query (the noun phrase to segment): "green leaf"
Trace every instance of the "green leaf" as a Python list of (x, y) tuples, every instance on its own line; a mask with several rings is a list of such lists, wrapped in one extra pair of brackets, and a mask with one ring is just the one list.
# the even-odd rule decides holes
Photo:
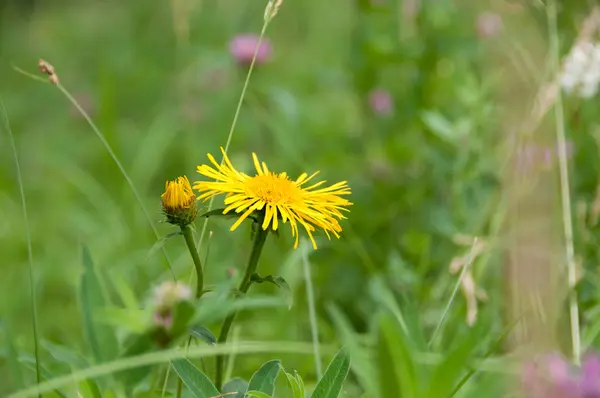
[[(232, 219), (234, 218), (238, 218), (239, 216), (240, 215), (234, 212), (231, 212), (227, 214), (223, 214), (224, 209), (226, 208), (218, 208), (220, 209), (215, 209), (201, 214), (197, 216), (197, 218), (208, 217), (220, 217)], [(251, 214), (248, 218), (255, 220), (255, 216)]]
[(217, 343), (217, 339), (211, 331), (207, 328), (205, 326), (197, 325), (192, 328), (190, 332), (192, 336), (193, 336), (207, 343), (208, 344), (215, 344)]
[[(90, 365), (87, 360), (75, 351), (67, 347), (44, 340), (41, 341), (41, 346), (49, 352), (51, 356), (59, 362), (69, 365), (72, 371), (88, 368)], [(89, 389), (89, 394), (94, 398), (101, 398), (102, 396), (96, 381), (90, 379), (82, 383), (84, 388)]]
[(466, 373), (468, 365), (467, 361), (473, 351), (477, 346), (476, 342), (478, 341), (473, 334), (467, 335), (459, 345), (449, 353), (445, 353), (443, 361), (434, 369), (426, 393), (422, 396), (430, 398), (445, 397), (450, 396), (454, 387), (459, 380), (460, 376)]
[[(152, 331), (139, 335), (134, 335), (128, 338), (125, 344), (125, 350), (120, 356), (121, 358), (125, 358), (138, 355), (149, 352), (153, 349), (154, 345), (153, 335), (153, 331)], [(137, 384), (149, 374), (151, 370), (151, 366), (142, 366), (142, 367), (131, 369), (117, 373), (123, 382), (124, 385), (133, 386)]]
[(223, 385), (222, 390), (223, 394), (232, 393), (236, 392), (238, 394), (232, 395), (228, 395), (228, 397), (235, 398), (244, 398), (248, 387), (248, 382), (240, 378), (233, 378)]
[(273, 395), (275, 384), (275, 380), (278, 375), (281, 368), (281, 360), (270, 360), (272, 361), (265, 362), (258, 371), (256, 371), (249, 381), (248, 391), (258, 391), (269, 395)]
[(105, 307), (97, 310), (96, 316), (94, 317), (97, 322), (109, 326), (115, 326), (132, 333), (143, 333), (147, 327), (148, 311), (139, 308), (135, 309), (115, 307)]
[(339, 340), (352, 354), (352, 364), (351, 368), (357, 379), (358, 383), (367, 394), (375, 397), (378, 393), (377, 369), (373, 365), (372, 357), (373, 355), (371, 347), (366, 347), (360, 340), (348, 318), (339, 308), (330, 303), (325, 306), (334, 327)]
[(177, 303), (173, 311), (173, 323), (170, 329), (170, 334), (173, 339), (175, 339), (183, 334), (187, 334), (190, 326), (190, 322), (193, 318), (196, 310), (194, 306), (190, 301), (185, 300)]
[(292, 389), (294, 398), (305, 398), (305, 390), (303, 381), (296, 371), (294, 376), (293, 374), (283, 371)]
[(399, 397), (406, 398), (420, 398), (418, 391), (416, 372), (414, 366), (413, 359), (407, 345), (407, 339), (402, 328), (398, 327), (396, 322), (392, 315), (385, 313), (381, 318), (379, 324), (378, 358), (380, 377), (380, 392), (381, 396)]
[(436, 111), (425, 111), (421, 113), (421, 118), (424, 123), (429, 129), (433, 133), (443, 140), (450, 143), (455, 143), (457, 138), (459, 138), (454, 125), (444, 116), (440, 113)]
[(98, 322), (94, 319), (94, 315), (98, 309), (102, 309), (105, 305), (102, 289), (98, 276), (94, 268), (93, 262), (89, 251), (87, 247), (83, 245), (82, 250), (83, 275), (82, 273), (79, 294), (83, 319), (83, 327), (86, 338), (96, 362), (102, 362), (107, 361), (116, 357), (118, 347), (116, 338), (112, 329)]
[(120, 273), (116, 272), (110, 272), (109, 276), (115, 291), (119, 296), (124, 306), (128, 309), (139, 309), (140, 307), (139, 303), (133, 290), (131, 286)]
[(343, 383), (349, 373), (350, 365), (350, 358), (345, 348), (342, 348), (335, 356), (332, 361), (328, 366), (323, 376), (317, 384), (311, 396), (313, 398), (336, 398), (341, 391)]
[(187, 359), (180, 359), (171, 362), (174, 369), (188, 389), (189, 389), (195, 398), (211, 398), (221, 395), (209, 378), (197, 368)]
[(290, 309), (293, 304), (293, 295), (290, 286), (284, 278), (280, 276), (274, 276), (270, 275), (263, 277), (256, 273), (252, 275), (251, 280), (256, 283), (262, 283), (266, 282), (274, 285), (283, 290), (285, 295), (288, 300), (288, 306)]
[(182, 234), (181, 230), (171, 233), (162, 237), (156, 242), (155, 243), (148, 252), (147, 258), (148, 257), (153, 257), (158, 251), (162, 249), (165, 244), (172, 238)]
[(271, 398), (271, 395), (259, 391), (251, 390), (246, 393), (246, 397), (259, 398)]
[(78, 353), (70, 348), (44, 340), (41, 341), (41, 346), (48, 351), (52, 357), (58, 361), (58, 362), (68, 364), (71, 368), (71, 370), (82, 369), (89, 367), (90, 365), (87, 360)]
[(3, 323), (7, 353), (7, 357), (11, 375), (12, 376), (13, 386), (17, 388), (22, 388), (24, 384), (23, 374), (18, 359), (19, 356), (18, 351), (15, 345), (15, 340), (8, 325)]

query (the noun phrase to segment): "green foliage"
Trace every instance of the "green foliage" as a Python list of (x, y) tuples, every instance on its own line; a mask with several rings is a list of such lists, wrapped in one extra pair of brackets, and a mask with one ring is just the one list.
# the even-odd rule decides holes
[(248, 391), (257, 391), (265, 394), (269, 396), (273, 395), (275, 386), (275, 380), (279, 373), (281, 366), (281, 362), (278, 360), (272, 360), (263, 364), (259, 370), (254, 373), (249, 382)]
[(327, 368), (322, 378), (318, 382), (311, 396), (313, 398), (337, 398), (342, 389), (343, 383), (347, 376), (350, 369), (350, 360), (349, 355), (346, 349), (342, 348), (335, 356)]
[(188, 360), (183, 359), (181, 360), (173, 361), (172, 364), (173, 368), (181, 379), (182, 379), (186, 387), (188, 388), (195, 398), (211, 398), (219, 395), (219, 392), (206, 375), (205, 375)]
[[(244, 32), (260, 32), (266, 1), (58, 2), (0, 0), (2, 99), (15, 136), (30, 224), (42, 378), (44, 397), (176, 397), (179, 378), (185, 382), (183, 396), (217, 397), (212, 359), (220, 352), (230, 361), (221, 393), (238, 392), (231, 397), (313, 397), (494, 398), (520, 393), (512, 390), (521, 365), (510, 353), (519, 344), (523, 327), (505, 314), (513, 303), (511, 274), (516, 248), (533, 255), (520, 260), (528, 265), (545, 254), (543, 264), (557, 269), (557, 276), (533, 275), (530, 287), (552, 278), (547, 297), (565, 295), (563, 228), (559, 210), (558, 163), (553, 105), (531, 130), (532, 105), (546, 99), (538, 89), (554, 79), (549, 66), (547, 2), (403, 1), (285, 0), (265, 34), (274, 49), (270, 61), (255, 65), (231, 140), (227, 137), (248, 69), (229, 52), (229, 40)], [(180, 232), (163, 222), (159, 204), (165, 181), (186, 174), (192, 182), (203, 178), (194, 171), (227, 143), (229, 156), (242, 173), (253, 174), (252, 151), (275, 172), (285, 172), (292, 178), (319, 170), (326, 181), (348, 180), (354, 204), (341, 222), (341, 239), (329, 240), (315, 231), (319, 251), (303, 245), (293, 251), (288, 222), (269, 236), (248, 294), (237, 291), (250, 252), (253, 215), (235, 232), (228, 231), (239, 213), (223, 214), (223, 198), (198, 202), (197, 237), (208, 222), (200, 251), (206, 282), (201, 300), (182, 300), (159, 324), (155, 318), (153, 289), (163, 281), (175, 279), (193, 286), (193, 266)], [(28, 272), (27, 240), (12, 155), (3, 124), (0, 129), (0, 251), (4, 259), (0, 290), (0, 397), (37, 397)], [(597, 96), (586, 100), (564, 92), (562, 107), (571, 153), (568, 160), (575, 249), (581, 278), (576, 287), (584, 349), (600, 349), (600, 244), (600, 144)], [(48, 56), (63, 84), (92, 118), (123, 166), (120, 171), (88, 123), (57, 88), (16, 72), (13, 66), (35, 74), (35, 59)], [(561, 57), (569, 52), (590, 9), (591, 1), (557, 1)], [(561, 302), (550, 308), (535, 295), (528, 318), (559, 319), (557, 350), (570, 351), (568, 308)], [(464, 257), (474, 236), (486, 245), (471, 264), (472, 297), (464, 287), (448, 302), (460, 273), (449, 272), (449, 266)], [(310, 256), (316, 315), (310, 318), (301, 261)], [(371, 104), (374, 90), (390, 93), (390, 108), (382, 112)], [(224, 319), (236, 313), (227, 345), (217, 344)], [(343, 345), (321, 378), (314, 363)], [(465, 321), (474, 296), (477, 307), (473, 326)], [(492, 22), (499, 16), (500, 30), (492, 35), (483, 24)], [(172, 359), (189, 350), (205, 350), (189, 359)], [(285, 351), (300, 341), (310, 348)], [(175, 274), (165, 270), (164, 250)]]
[(80, 293), (81, 311), (83, 319), (83, 328), (90, 348), (93, 356), (96, 362), (103, 362), (115, 358), (118, 348), (116, 338), (112, 330), (107, 326), (99, 324), (94, 318), (95, 314), (106, 306), (104, 295), (102, 291), (102, 286), (94, 267), (89, 249), (85, 246), (82, 247), (82, 256), (83, 272), (80, 284)]

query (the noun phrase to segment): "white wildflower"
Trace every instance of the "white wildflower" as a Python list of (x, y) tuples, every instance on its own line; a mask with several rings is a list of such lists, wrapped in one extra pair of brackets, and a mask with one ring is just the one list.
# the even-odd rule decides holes
[(584, 98), (591, 98), (597, 94), (600, 83), (600, 44), (594, 43), (588, 41), (575, 45), (565, 59), (560, 78), (560, 83), (564, 91), (570, 94), (574, 94)]
[(166, 281), (156, 288), (154, 299), (155, 306), (160, 309), (172, 309), (178, 302), (183, 301), (190, 300), (192, 296), (190, 287), (180, 282)]

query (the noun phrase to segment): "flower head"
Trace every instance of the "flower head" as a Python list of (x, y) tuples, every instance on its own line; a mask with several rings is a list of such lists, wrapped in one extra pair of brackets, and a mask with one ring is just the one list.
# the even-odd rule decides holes
[(260, 36), (253, 34), (243, 34), (235, 37), (231, 40), (229, 47), (231, 53), (237, 62), (243, 65), (248, 65), (252, 62), (257, 46), (258, 48), (255, 62), (258, 64), (262, 64), (266, 62), (270, 59), (272, 52), (272, 46), (270, 42), (267, 38), (263, 37), (259, 45)]
[(583, 397), (588, 398), (596, 398), (600, 397), (600, 355), (594, 353), (586, 355), (581, 366), (581, 373), (580, 388)]
[(167, 181), (165, 185), (165, 192), (161, 195), (163, 212), (166, 216), (169, 223), (176, 225), (184, 226), (189, 224), (194, 221), (197, 213), (196, 206), (196, 197), (187, 178), (188, 177), (182, 176), (173, 181)]
[(312, 232), (317, 228), (323, 229), (329, 239), (331, 233), (337, 238), (342, 230), (338, 220), (345, 218), (342, 213), (352, 203), (342, 197), (352, 193), (345, 180), (327, 187), (321, 187), (326, 181), (318, 182), (307, 187), (306, 184), (316, 176), (318, 172), (309, 176), (304, 172), (295, 180), (291, 180), (286, 173), (275, 173), (269, 170), (264, 162), (260, 162), (253, 152), (253, 159), (257, 174), (250, 176), (235, 169), (222, 148), (224, 163), (220, 165), (210, 153), (208, 157), (214, 168), (208, 165), (200, 165), (197, 170), (201, 174), (215, 180), (214, 182), (200, 181), (194, 183), (194, 188), (201, 193), (199, 199), (207, 200), (219, 194), (226, 194), (224, 201), (225, 207), (223, 214), (233, 211), (242, 214), (230, 229), (234, 231), (242, 221), (254, 213), (260, 213), (263, 231), (270, 227), (277, 231), (280, 222), (289, 223), (295, 241), (294, 248), (298, 247), (298, 236), (299, 224), (306, 231), (315, 249), (317, 248)]
[(192, 295), (191, 290), (188, 286), (180, 282), (167, 281), (159, 285), (155, 290), (153, 300), (154, 311), (153, 316), (153, 321), (155, 325), (169, 330), (173, 323), (173, 313), (174, 309), (179, 302), (191, 300)]
[(568, 93), (574, 93), (578, 95), (582, 98), (591, 98), (597, 94), (600, 84), (600, 43), (594, 43), (586, 41), (574, 46), (565, 58), (560, 76), (560, 82), (564, 91)]
[(390, 115), (393, 111), (394, 103), (393, 99), (391, 95), (387, 90), (381, 89), (373, 89), (369, 94), (369, 104), (373, 112), (378, 115), (382, 116), (386, 116)]

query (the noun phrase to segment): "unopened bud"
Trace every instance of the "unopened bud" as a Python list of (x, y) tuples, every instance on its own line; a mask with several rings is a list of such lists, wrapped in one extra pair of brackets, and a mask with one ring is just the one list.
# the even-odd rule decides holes
[(165, 185), (165, 191), (162, 195), (162, 209), (169, 223), (183, 227), (188, 225), (194, 221), (197, 214), (196, 201), (196, 197), (187, 178), (188, 177), (182, 176), (173, 181), (167, 181)]

